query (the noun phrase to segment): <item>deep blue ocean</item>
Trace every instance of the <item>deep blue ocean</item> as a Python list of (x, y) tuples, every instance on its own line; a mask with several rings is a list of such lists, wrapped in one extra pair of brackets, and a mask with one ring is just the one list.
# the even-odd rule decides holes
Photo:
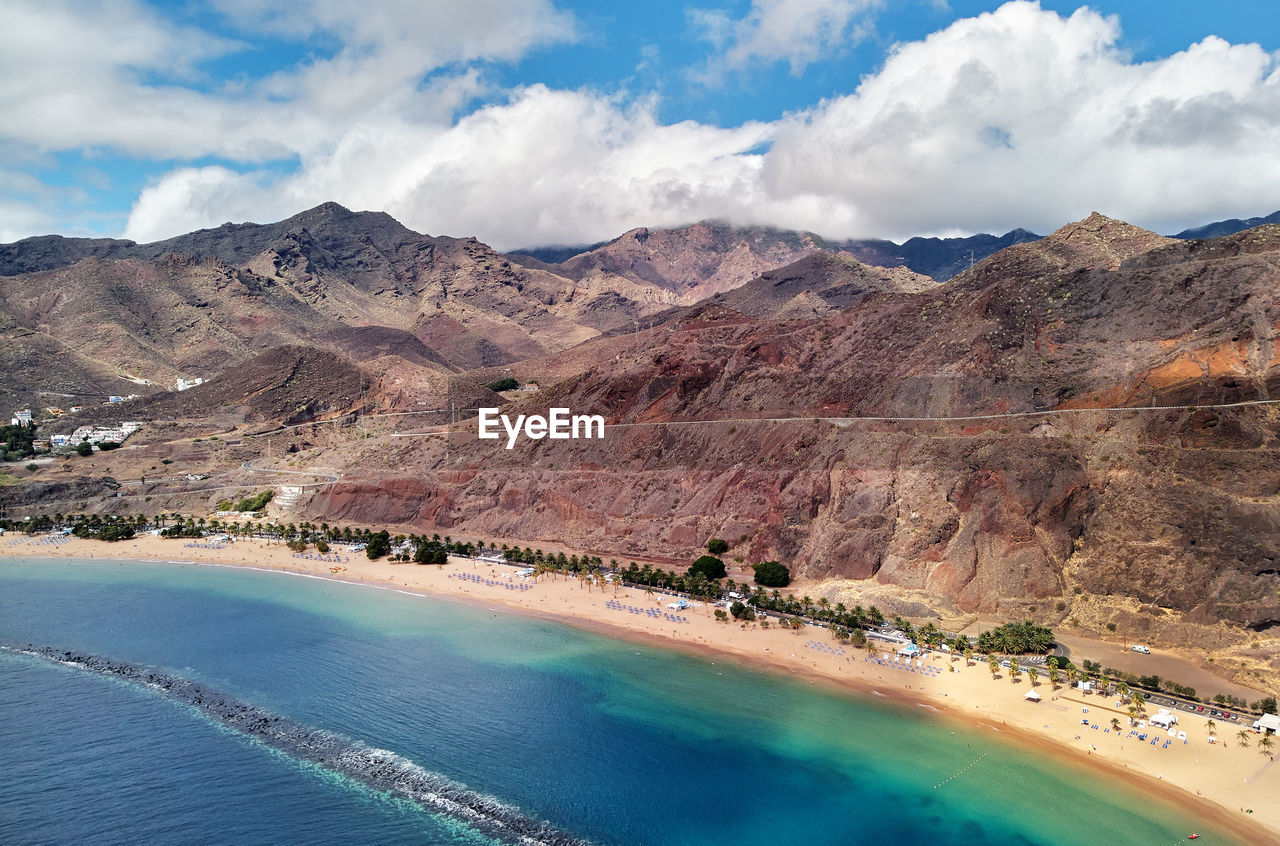
[[(604, 844), (893, 844), (1172, 844), (1199, 830), (1202, 843), (1233, 843), (1193, 816), (1086, 770), (1026, 754), (997, 735), (931, 719), (927, 711), (823, 692), (816, 686), (498, 611), (368, 587), (252, 570), (158, 564), (0, 559), (0, 643), (85, 651), (179, 675), (303, 724), (385, 750), (581, 838)], [(9, 651), (0, 651), (0, 843), (464, 844), (492, 842), (469, 825), (264, 745), (146, 687)]]

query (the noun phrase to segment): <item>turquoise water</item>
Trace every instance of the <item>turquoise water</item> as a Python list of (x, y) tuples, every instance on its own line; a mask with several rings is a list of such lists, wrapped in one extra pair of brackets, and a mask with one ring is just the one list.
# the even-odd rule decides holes
[[(967, 731), (929, 718), (927, 712), (833, 695), (806, 684), (482, 608), (360, 586), (241, 569), (129, 563), (0, 560), (0, 644), (53, 646), (140, 664), (193, 680), (285, 717), (398, 755), (580, 838), (606, 844), (1017, 844), (1174, 843), (1199, 830), (1202, 844), (1231, 842), (1201, 820), (1082, 770), (1025, 754), (988, 731)], [(0, 843), (52, 843), (468, 843), (489, 842), (468, 825), (272, 749), (141, 686), (10, 652), (0, 656)]]

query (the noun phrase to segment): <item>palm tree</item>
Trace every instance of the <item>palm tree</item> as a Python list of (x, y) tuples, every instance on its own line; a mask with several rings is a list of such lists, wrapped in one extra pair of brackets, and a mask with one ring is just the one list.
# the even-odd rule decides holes
[(1028, 668), (1027, 672), (1030, 682), (1033, 687), (1036, 686), (1037, 679), (1039, 674), (1036, 668), (1032, 667)]
[(1049, 680), (1054, 690), (1058, 689), (1059, 674), (1060, 672), (1056, 664), (1050, 664), (1048, 667), (1047, 672)]
[(994, 679), (998, 677), (999, 669), (1000, 669), (998, 659), (993, 655), (988, 655), (988, 662), (989, 668)]
[(1119, 731), (1121, 725), (1119, 719), (1113, 717), (1110, 722), (1111, 728), (1115, 731)]
[(1243, 747), (1248, 747), (1249, 743), (1249, 731), (1242, 729), (1237, 732), (1236, 738), (1237, 737), (1239, 745)]
[(1260, 754), (1266, 754), (1273, 760), (1275, 759), (1271, 753), (1271, 751), (1273, 744), (1270, 735), (1264, 734), (1260, 739), (1258, 743)]
[(1015, 684), (1018, 680), (1020, 672), (1021, 672), (1017, 658), (1010, 658), (1010, 665), (1009, 667), (1011, 679)]
[(1129, 717), (1131, 725), (1135, 723), (1137, 719), (1139, 712), (1137, 705), (1130, 705), (1127, 710)]
[(1206, 722), (1206, 727), (1209, 733), (1212, 734), (1215, 732), (1217, 726), (1216, 722), (1212, 719), (1208, 719)]
[(966, 666), (972, 666), (973, 650), (970, 648), (966, 648), (962, 651), (966, 662)]

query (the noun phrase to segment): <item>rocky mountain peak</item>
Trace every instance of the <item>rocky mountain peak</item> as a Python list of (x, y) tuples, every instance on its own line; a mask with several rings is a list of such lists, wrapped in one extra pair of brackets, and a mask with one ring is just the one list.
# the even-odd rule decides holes
[(1125, 260), (1170, 243), (1172, 239), (1119, 220), (1105, 216), (1095, 211), (1083, 220), (1065, 225), (1048, 236), (1033, 247), (1066, 262), (1091, 269), (1117, 269)]

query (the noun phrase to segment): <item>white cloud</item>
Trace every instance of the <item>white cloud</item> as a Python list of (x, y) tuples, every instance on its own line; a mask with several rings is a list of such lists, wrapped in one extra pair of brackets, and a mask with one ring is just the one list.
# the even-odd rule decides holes
[(143, 190), (130, 215), (123, 237), (144, 243), (227, 222), (261, 221), (268, 222), (288, 215), (290, 208), (263, 192), (260, 174), (241, 174), (219, 165), (198, 168), (184, 167), (170, 172), (155, 184)]
[(883, 0), (753, 0), (750, 10), (740, 19), (734, 20), (722, 9), (696, 9), (689, 12), (690, 21), (717, 47), (719, 54), (708, 69), (713, 75), (722, 69), (743, 70), (756, 63), (770, 64), (781, 61), (789, 63), (792, 74), (799, 74), (810, 64), (842, 50), (866, 37), (871, 27), (870, 13), (882, 5)]
[(577, 26), (572, 15), (556, 9), (549, 0), (467, 0), (378, 0), (355, 3), (348, 0), (215, 0), (212, 4), (247, 31), (270, 32), (300, 41), (322, 33), (342, 38), (345, 53), (378, 52), (412, 47), (429, 67), (478, 59), (497, 60), (518, 58), (534, 45), (573, 40)]
[(12, 198), (0, 196), (0, 243), (7, 243), (40, 233), (51, 232), (52, 217), (37, 205)]
[(952, 229), (1002, 230), (1018, 224), (1046, 230), (1096, 209), (1150, 226), (1169, 227), (1213, 215), (1272, 209), (1280, 190), (1280, 84), (1275, 58), (1256, 45), (1231, 45), (1213, 36), (1167, 58), (1136, 64), (1118, 47), (1119, 21), (1082, 8), (1066, 19), (1028, 2), (1011, 2), (992, 13), (961, 20), (919, 42), (898, 46), (879, 73), (865, 79), (853, 95), (837, 98), (784, 125), (765, 165), (764, 177), (771, 196), (826, 200), (844, 209), (845, 231), (895, 235)]
[[(133, 0), (54, 0), (47, 2), (0, 0), (0, 80), (0, 142), (13, 141), (39, 151), (100, 147), (140, 157), (191, 159), (211, 155), (244, 162), (262, 162), (308, 152), (331, 143), (350, 122), (370, 113), (411, 107), (423, 78), (459, 62), (514, 59), (536, 46), (574, 38), (573, 16), (557, 11), (548, 0), (470, 0), (466, 3), (369, 0), (357, 4), (336, 0), (288, 4), (263, 0), (224, 0), (227, 14), (247, 27), (253, 11), (262, 16), (263, 29), (284, 31), (293, 38), (322, 37), (339, 42), (332, 55), (315, 54), (296, 67), (257, 80), (221, 86), (199, 76), (202, 62), (246, 48), (243, 43), (165, 21), (153, 9)], [(468, 75), (465, 70), (451, 70), (445, 76)]]
[[(460, 57), (515, 54), (540, 40), (567, 37), (564, 18), (542, 2), (502, 1), (543, 16), (541, 35), (465, 35), (476, 21), (455, 21), (460, 45), (439, 38), (423, 47), (437, 61), (453, 62), (424, 79), (410, 43), (427, 36), (406, 23), (404, 39), (390, 29), (395, 16), (350, 22), (357, 32), (330, 56), (254, 84), (242, 95), (146, 81), (128, 68), (163, 61), (173, 45), (134, 44), (108, 68), (107, 82), (90, 80), (80, 116), (57, 107), (35, 130), (7, 120), (0, 129), (0, 152), (19, 144), (17, 133), (31, 131), (53, 150), (81, 144), (176, 157), (179, 164), (141, 192), (128, 219), (127, 237), (148, 241), (231, 220), (271, 221), (330, 199), (358, 209), (384, 209), (421, 232), (478, 236), (500, 248), (598, 240), (637, 225), (675, 225), (706, 217), (810, 229), (835, 238), (1028, 228), (1046, 231), (1095, 209), (1165, 232), (1220, 217), (1266, 213), (1280, 194), (1280, 77), (1276, 58), (1256, 45), (1233, 45), (1212, 37), (1167, 58), (1138, 63), (1118, 47), (1119, 21), (1084, 8), (1065, 18), (1029, 2), (1013, 2), (894, 49), (880, 71), (864, 78), (855, 91), (774, 122), (721, 128), (691, 121), (665, 126), (654, 101), (534, 85), (507, 92), (505, 99), (457, 118), (463, 105), (482, 93), (494, 99), (481, 68)], [(296, 37), (342, 29), (341, 6), (316, 2), (301, 16), (270, 25), (299, 27)], [(28, 208), (0, 207), (0, 231), (11, 232), (39, 222)], [(245, 168), (190, 166), (197, 157), (214, 153), (246, 162)], [(21, 97), (21, 86), (0, 81), (0, 106)], [(146, 26), (145, 8), (116, 4), (119, 14), (135, 11)], [(178, 37), (153, 20), (157, 40)]]
[(426, 127), (389, 116), (348, 130), (330, 152), (304, 161), (299, 172), (278, 178), (266, 173), (242, 175), (225, 168), (178, 169), (143, 192), (132, 212), (126, 236), (143, 242), (232, 219), (279, 217), (330, 198), (355, 209), (383, 209), (417, 230), (437, 234), (475, 234), (500, 247), (607, 238), (636, 225), (673, 225), (711, 216), (749, 217), (766, 199), (760, 192), (760, 155), (747, 152), (769, 139), (772, 127), (760, 123), (724, 130), (692, 122), (664, 125), (655, 120), (652, 103), (628, 106), (599, 96), (533, 86), (516, 93), (509, 103), (487, 106), (451, 125)]

